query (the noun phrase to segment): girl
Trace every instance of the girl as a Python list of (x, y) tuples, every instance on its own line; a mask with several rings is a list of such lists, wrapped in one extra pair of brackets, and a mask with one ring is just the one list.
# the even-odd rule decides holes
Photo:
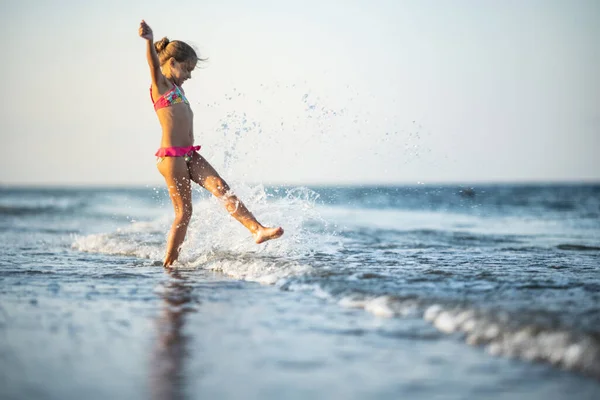
[(175, 211), (175, 218), (168, 237), (166, 253), (163, 265), (168, 268), (177, 260), (192, 214), (191, 180), (200, 185), (223, 201), (228, 212), (248, 229), (252, 234), (256, 243), (260, 243), (280, 237), (283, 233), (282, 227), (273, 228), (262, 226), (240, 200), (230, 192), (230, 188), (209, 163), (197, 151), (201, 146), (194, 146), (193, 123), (193, 113), (181, 86), (186, 80), (191, 79), (191, 74), (199, 59), (192, 47), (181, 41), (170, 41), (166, 37), (153, 44), (153, 32), (143, 19), (139, 27), (139, 34), (147, 43), (147, 56), (152, 82), (150, 93), (162, 130), (161, 146), (156, 153), (158, 169), (165, 179)]

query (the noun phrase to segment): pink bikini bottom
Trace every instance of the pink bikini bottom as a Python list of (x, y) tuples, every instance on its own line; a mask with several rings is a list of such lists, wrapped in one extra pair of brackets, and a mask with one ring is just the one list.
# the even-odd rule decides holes
[(185, 147), (165, 147), (159, 148), (155, 155), (158, 157), (175, 157), (190, 156), (195, 151), (200, 150), (201, 146), (189, 146)]

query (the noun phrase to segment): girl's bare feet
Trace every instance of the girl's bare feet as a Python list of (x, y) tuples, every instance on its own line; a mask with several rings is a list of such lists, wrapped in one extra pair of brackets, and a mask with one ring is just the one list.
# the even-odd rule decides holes
[(256, 243), (259, 244), (269, 240), (278, 238), (283, 235), (284, 231), (281, 227), (273, 228), (263, 227), (259, 227), (257, 231), (253, 235)]
[(168, 253), (165, 257), (163, 264), (164, 267), (171, 267), (173, 263), (177, 260), (179, 253), (179, 251), (173, 251), (172, 253)]

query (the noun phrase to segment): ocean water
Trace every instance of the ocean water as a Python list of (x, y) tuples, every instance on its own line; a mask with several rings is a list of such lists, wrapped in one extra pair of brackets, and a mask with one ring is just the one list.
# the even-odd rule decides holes
[(248, 232), (229, 216), (219, 202), (199, 189), (194, 190), (194, 215), (180, 260), (172, 272), (160, 266), (173, 211), (164, 188), (0, 188), (0, 399), (178, 399), (182, 398), (471, 399), (600, 399), (600, 184), (364, 187), (274, 187), (234, 184), (235, 190), (263, 224), (281, 224), (287, 232), (282, 239), (255, 246)]

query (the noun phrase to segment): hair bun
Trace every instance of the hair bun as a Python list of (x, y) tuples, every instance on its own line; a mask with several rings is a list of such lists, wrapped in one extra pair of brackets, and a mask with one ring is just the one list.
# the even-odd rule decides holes
[(154, 45), (157, 52), (158, 53), (162, 52), (167, 46), (170, 42), (168, 38), (167, 37), (163, 37), (162, 39), (156, 42), (155, 43)]

